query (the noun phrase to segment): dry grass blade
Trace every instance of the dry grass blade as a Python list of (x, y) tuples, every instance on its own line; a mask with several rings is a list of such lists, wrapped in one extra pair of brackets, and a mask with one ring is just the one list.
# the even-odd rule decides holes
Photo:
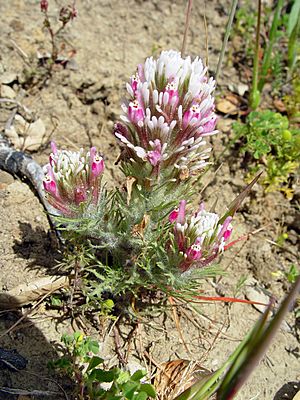
[(1, 387), (0, 389), (0, 393), (5, 393), (13, 395), (28, 396), (38, 396), (51, 397), (60, 395), (60, 393), (58, 392), (49, 391), (33, 390), (14, 389), (7, 387)]
[(185, 55), (187, 38), (190, 22), (191, 11), (192, 7), (192, 0), (188, 0), (187, 10), (186, 15), (185, 27), (183, 39), (181, 51), (182, 58)]
[(159, 372), (155, 375), (154, 385), (158, 395), (158, 400), (170, 400), (174, 398), (180, 394), (187, 389), (196, 382), (210, 375), (210, 371), (209, 371), (201, 366), (196, 362), (191, 361), (182, 359), (179, 359), (164, 363), (159, 366)]
[(169, 297), (169, 301), (172, 306), (172, 312), (175, 324), (179, 334), (181, 340), (183, 345), (188, 353), (188, 354), (192, 354), (191, 353), (184, 339), (183, 333), (182, 332), (178, 315), (176, 309), (176, 304), (173, 298), (171, 297)]

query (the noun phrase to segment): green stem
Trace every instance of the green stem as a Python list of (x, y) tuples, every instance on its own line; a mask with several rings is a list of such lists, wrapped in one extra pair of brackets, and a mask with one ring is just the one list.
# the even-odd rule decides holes
[(219, 58), (215, 76), (215, 80), (217, 81), (218, 79), (222, 64), (227, 44), (230, 34), (233, 21), (238, 1), (239, 0), (232, 0), (230, 13), (227, 24), (224, 39), (222, 45), (221, 52)]
[(255, 51), (254, 53), (253, 68), (252, 87), (250, 95), (250, 107), (255, 110), (258, 106), (260, 102), (260, 94), (258, 90), (258, 76), (259, 62), (260, 40), (261, 15), (261, 0), (258, 0), (257, 20), (256, 31)]
[(300, 9), (299, 12), (297, 22), (292, 31), (289, 38), (288, 45), (288, 66), (290, 70), (289, 73), (291, 75), (295, 66), (297, 57), (297, 50), (298, 44), (297, 40), (299, 36), (300, 30)]
[(269, 42), (265, 52), (262, 64), (261, 72), (261, 76), (258, 85), (258, 90), (261, 92), (264, 86), (266, 77), (270, 66), (271, 57), (273, 48), (276, 38), (277, 31), (279, 23), (281, 12), (281, 11), (283, 7), (284, 0), (278, 0), (275, 11), (273, 19), (269, 37)]
[(279, 329), (281, 324), (296, 298), (299, 294), (300, 288), (300, 275), (272, 319), (267, 325), (267, 315), (271, 308), (270, 305), (259, 322), (255, 326), (247, 340), (248, 341), (243, 341), (244, 345), (243, 352), (241, 352), (232, 365), (224, 378), (217, 397), (218, 400), (230, 400), (239, 390), (246, 381), (250, 374), (255, 368), (269, 346), (271, 341), (276, 333)]

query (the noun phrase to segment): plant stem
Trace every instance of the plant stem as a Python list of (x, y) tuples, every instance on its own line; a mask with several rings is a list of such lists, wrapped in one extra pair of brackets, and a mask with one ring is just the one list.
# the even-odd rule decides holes
[(261, 0), (258, 0), (257, 20), (256, 31), (255, 51), (254, 54), (253, 67), (252, 86), (250, 96), (250, 104), (251, 108), (256, 109), (260, 102), (256, 99), (259, 97), (258, 86), (258, 77), (259, 61), (260, 41), (260, 37), (261, 15), (261, 10), (262, 6), (261, 4)]
[(289, 37), (288, 44), (288, 59), (289, 75), (292, 75), (293, 70), (295, 66), (297, 58), (297, 38), (299, 37), (300, 29), (300, 8), (299, 10), (297, 22)]
[(219, 58), (215, 76), (215, 80), (217, 81), (218, 79), (223, 60), (227, 44), (232, 26), (232, 24), (234, 17), (238, 1), (239, 0), (232, 0), (230, 13), (229, 16), (226, 28), (225, 34), (222, 45), (221, 52)]
[(52, 48), (51, 57), (52, 61), (54, 62), (56, 61), (58, 52), (57, 47), (55, 41), (55, 34), (52, 28), (49, 16), (47, 11), (45, 11), (44, 14), (45, 16), (44, 25), (47, 29), (50, 35)]
[(186, 50), (186, 44), (188, 31), (190, 23), (190, 19), (192, 6), (192, 0), (188, 0), (188, 3), (186, 15), (185, 27), (183, 39), (181, 51), (181, 55), (183, 58)]
[(281, 11), (283, 7), (284, 0), (278, 0), (275, 11), (273, 19), (269, 37), (269, 42), (265, 52), (262, 64), (261, 73), (260, 79), (258, 85), (258, 90), (261, 92), (264, 86), (266, 77), (270, 66), (272, 51), (276, 38), (277, 30), (279, 23), (279, 22)]

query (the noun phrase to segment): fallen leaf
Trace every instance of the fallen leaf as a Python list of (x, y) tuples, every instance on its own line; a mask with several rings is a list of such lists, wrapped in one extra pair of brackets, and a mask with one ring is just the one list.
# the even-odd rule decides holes
[(130, 177), (130, 176), (126, 178), (126, 182), (127, 196), (127, 205), (131, 204), (130, 203), (132, 191), (133, 184), (136, 182), (136, 178), (132, 177)]
[(161, 398), (168, 400), (174, 398), (183, 392), (195, 383), (208, 376), (212, 373), (206, 369), (199, 365), (198, 363), (183, 359), (177, 359), (161, 364), (158, 371), (155, 376), (154, 385), (156, 390)]
[(48, 276), (27, 284), (22, 284), (17, 286), (6, 292), (0, 292), (0, 309), (4, 309), (22, 306), (30, 303), (37, 300), (49, 292), (52, 292), (68, 286), (69, 282), (68, 277), (64, 276)]
[(142, 239), (144, 236), (144, 232), (146, 228), (150, 221), (150, 216), (146, 214), (143, 217), (142, 221), (138, 224), (134, 225), (132, 229), (132, 235), (135, 236), (140, 236)]
[(246, 92), (247, 91), (249, 90), (249, 86), (248, 85), (241, 82), (237, 84), (232, 83), (228, 84), (228, 89), (232, 92), (236, 93), (240, 96), (243, 97)]
[(233, 94), (227, 94), (225, 98), (221, 99), (216, 102), (216, 110), (220, 112), (226, 114), (234, 115), (238, 114), (241, 103), (239, 97)]
[(34, 151), (32, 150), (37, 150), (41, 145), (45, 143), (46, 139), (45, 135), (46, 129), (43, 121), (39, 118), (28, 126), (27, 137), (25, 138), (24, 145), (24, 149)]
[(241, 103), (239, 96), (230, 93), (226, 95), (226, 99), (232, 103), (233, 104), (237, 106), (239, 106)]
[(273, 103), (275, 107), (278, 111), (284, 113), (282, 112), (286, 112), (286, 108), (285, 105), (281, 99), (275, 99), (273, 102)]

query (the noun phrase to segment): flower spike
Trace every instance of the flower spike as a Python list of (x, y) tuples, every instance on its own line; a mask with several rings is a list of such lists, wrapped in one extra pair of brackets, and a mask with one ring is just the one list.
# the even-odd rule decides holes
[(101, 177), (104, 170), (104, 160), (98, 153), (94, 146), (85, 155), (83, 149), (78, 152), (72, 152), (65, 150), (58, 150), (54, 142), (51, 145), (52, 152), (49, 159), (49, 163), (44, 167), (45, 175), (43, 183), (48, 202), (65, 216), (74, 216), (81, 212), (82, 209), (81, 204), (87, 206), (91, 203), (97, 205), (99, 196)]
[(230, 237), (233, 229), (231, 223), (233, 217), (227, 217), (222, 225), (219, 217), (216, 213), (206, 211), (202, 202), (197, 212), (191, 215), (186, 213), (186, 200), (180, 202), (179, 208), (172, 211), (169, 216), (169, 221), (174, 224), (175, 252), (178, 252), (182, 259), (179, 265), (180, 270), (184, 272), (192, 268), (203, 267), (209, 264), (221, 253), (226, 249), (226, 243)]
[(162, 52), (157, 60), (152, 57), (146, 59), (145, 63), (138, 66), (136, 74), (132, 76), (127, 86), (129, 97), (128, 101), (121, 106), (125, 114), (121, 116), (123, 122), (115, 125), (115, 135), (121, 143), (122, 149), (122, 161), (134, 169), (127, 173), (133, 175), (132, 171), (140, 171), (141, 177), (162, 178), (180, 182), (183, 171), (187, 177), (195, 175), (207, 165), (209, 149), (202, 149), (206, 143), (203, 138), (209, 135), (215, 134), (216, 117), (214, 111), (214, 100), (212, 93), (215, 87), (214, 79), (206, 77), (207, 70), (198, 56), (193, 62), (190, 57), (182, 58), (179, 52), (171, 50)]

